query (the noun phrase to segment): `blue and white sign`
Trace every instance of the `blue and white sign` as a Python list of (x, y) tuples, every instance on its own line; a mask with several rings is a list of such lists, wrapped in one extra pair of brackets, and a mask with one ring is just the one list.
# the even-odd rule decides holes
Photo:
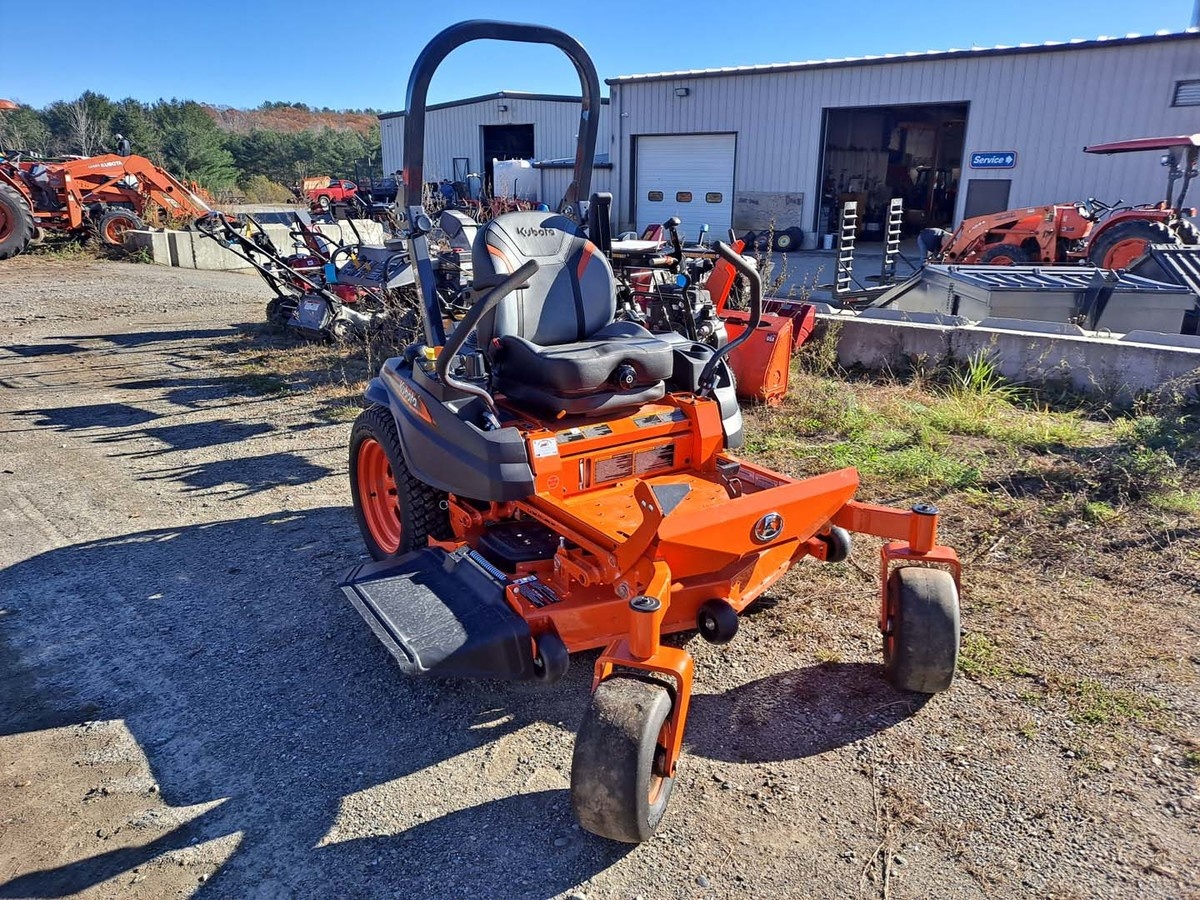
[(970, 157), (969, 167), (973, 169), (1011, 169), (1015, 167), (1017, 158), (1017, 151), (991, 151), (973, 152)]

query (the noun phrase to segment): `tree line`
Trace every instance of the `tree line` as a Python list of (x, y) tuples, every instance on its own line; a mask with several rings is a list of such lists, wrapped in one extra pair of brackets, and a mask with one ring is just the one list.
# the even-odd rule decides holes
[[(0, 149), (25, 151), (36, 156), (91, 155), (116, 151), (118, 133), (130, 141), (133, 153), (145, 156), (181, 179), (196, 181), (215, 194), (245, 192), (260, 193), (264, 185), (290, 185), (309, 175), (324, 174), (352, 177), (361, 160), (379, 160), (379, 130), (376, 122), (366, 135), (357, 130), (317, 124), (319, 118), (328, 121), (331, 110), (311, 110), (303, 104), (276, 102), (263, 104), (262, 110), (288, 109), (313, 114), (313, 126), (292, 132), (255, 126), (253, 114), (233, 115), (242, 111), (215, 111), (195, 101), (172, 99), (146, 103), (130, 98), (115, 101), (90, 91), (71, 101), (56, 101), (39, 110), (26, 106), (0, 113)], [(233, 131), (227, 125), (236, 119), (242, 124)]]

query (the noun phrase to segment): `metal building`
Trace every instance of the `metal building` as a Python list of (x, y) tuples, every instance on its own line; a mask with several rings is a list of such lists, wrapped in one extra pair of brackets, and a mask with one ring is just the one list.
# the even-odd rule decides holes
[(904, 196), (908, 226), (951, 225), (964, 217), (1021, 206), (1094, 197), (1107, 201), (1154, 202), (1165, 196), (1166, 176), (1154, 154), (1095, 156), (1082, 153), (1083, 145), (1144, 136), (1200, 132), (1200, 31), (1056, 43), (624, 76), (608, 79), (618, 227), (637, 229), (679, 214), (688, 233), (706, 222), (718, 236), (728, 228), (799, 227), (812, 247), (844, 200), (860, 200), (865, 238), (882, 230), (883, 212), (891, 196)]
[[(491, 184), (493, 159), (529, 159), (546, 162), (574, 156), (580, 109), (580, 97), (506, 91), (428, 106), (426, 119), (425, 182), (449, 181)], [(380, 114), (383, 165), (386, 172), (394, 172), (402, 168), (404, 112)], [(560, 200), (569, 180), (569, 171), (552, 162), (536, 167), (539, 199), (553, 206)], [(608, 99), (600, 100), (598, 154), (606, 153), (610, 132)], [(611, 166), (604, 157), (595, 166), (592, 190), (610, 190)]]

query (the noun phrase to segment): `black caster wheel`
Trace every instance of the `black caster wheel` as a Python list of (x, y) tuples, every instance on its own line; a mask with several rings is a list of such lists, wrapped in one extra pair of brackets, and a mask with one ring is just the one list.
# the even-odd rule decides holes
[(569, 667), (570, 659), (568, 649), (557, 633), (550, 631), (539, 636), (535, 641), (536, 651), (534, 662), (535, 680), (546, 685), (554, 684), (565, 675)]
[(819, 539), (827, 546), (826, 562), (833, 563), (842, 562), (846, 560), (850, 554), (852, 547), (852, 538), (846, 529), (833, 525), (828, 535), (818, 535)]
[(639, 843), (649, 839), (660, 825), (675, 781), (662, 771), (664, 729), (672, 709), (671, 695), (663, 684), (628, 676), (614, 676), (598, 685), (576, 738), (571, 775), (571, 804), (581, 827), (594, 834), (625, 843)]
[(957, 587), (950, 573), (943, 570), (920, 567), (905, 567), (892, 571), (887, 584), (887, 617), (883, 648), (886, 676), (899, 689), (931, 694), (949, 689), (955, 673), (960, 644), (960, 613)]
[(709, 642), (715, 644), (725, 644), (733, 639), (739, 629), (739, 618), (737, 612), (727, 601), (719, 599), (711, 599), (702, 604), (698, 612), (697, 627), (702, 637)]

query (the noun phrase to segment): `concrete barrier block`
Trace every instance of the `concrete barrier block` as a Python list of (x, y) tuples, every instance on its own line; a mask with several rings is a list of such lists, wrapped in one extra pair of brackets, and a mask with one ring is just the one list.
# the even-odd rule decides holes
[(166, 232), (147, 230), (132, 230), (125, 233), (124, 247), (131, 251), (144, 251), (148, 252), (153, 263), (165, 266), (171, 266), (171, 258), (169, 236)]
[(180, 231), (167, 231), (170, 263), (173, 267), (195, 268), (195, 258), (193, 246), (193, 233)]
[(1144, 342), (1112, 340), (1085, 333), (1067, 334), (974, 326), (951, 326), (857, 316), (852, 318), (837, 314), (819, 317), (823, 324), (838, 323), (838, 363), (877, 370), (902, 368), (921, 356), (932, 361), (968, 359), (981, 352), (995, 361), (999, 373), (1012, 381), (1026, 383), (1061, 382), (1084, 394), (1103, 394), (1113, 401), (1126, 403), (1167, 383), (1200, 375), (1200, 339), (1181, 347), (1180, 336), (1163, 336), (1143, 331)]
[(1128, 333), (1117, 339), (1121, 342), (1125, 342), (1176, 347), (1194, 349), (1200, 349), (1200, 335), (1166, 334), (1142, 330), (1137, 330)]
[(233, 271), (252, 268), (247, 262), (239, 257), (222, 244), (199, 233), (188, 233), (192, 240), (193, 268), (205, 270)]
[(1086, 334), (1085, 330), (1077, 324), (1034, 320), (991, 317), (985, 319), (978, 323), (978, 327), (988, 329), (1019, 331), (1029, 333), (1037, 333), (1082, 336)]

